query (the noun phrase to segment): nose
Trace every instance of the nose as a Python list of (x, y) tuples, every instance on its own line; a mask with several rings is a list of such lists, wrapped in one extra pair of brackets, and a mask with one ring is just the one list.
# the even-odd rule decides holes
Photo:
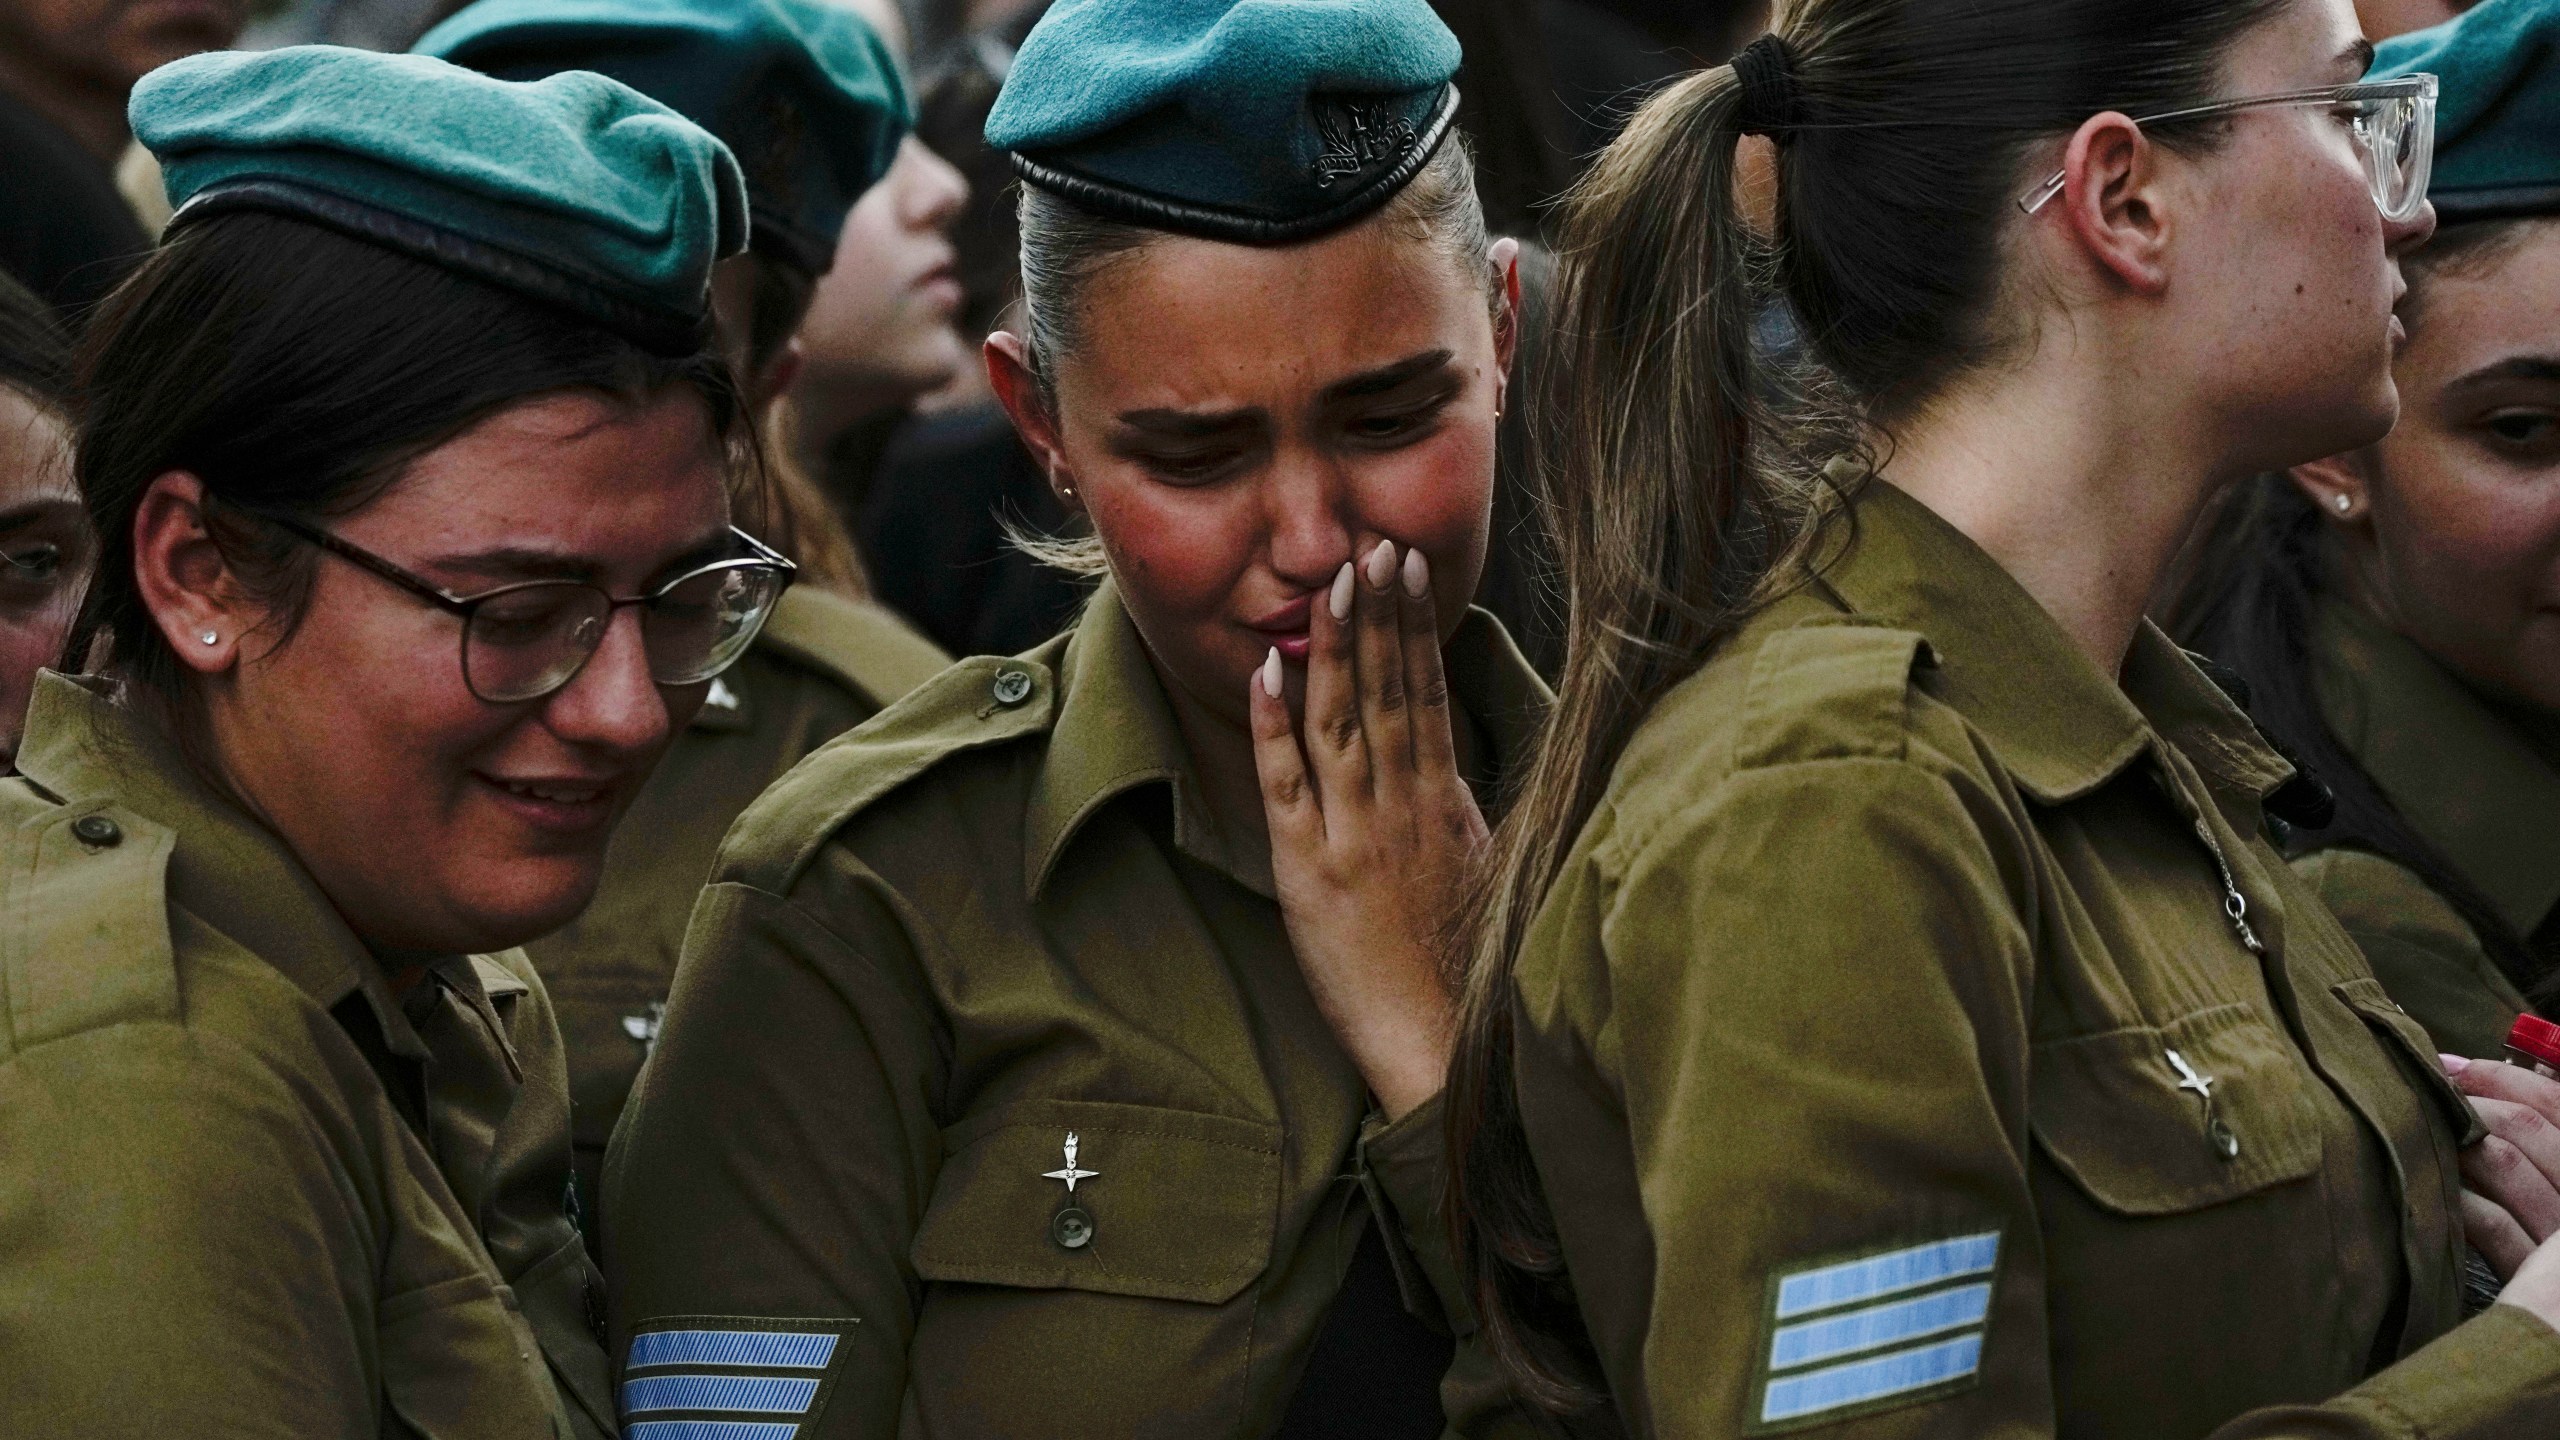
[(543, 701), (544, 722), (561, 740), (620, 758), (644, 753), (662, 742), (674, 725), (665, 694), (652, 677), (638, 607), (625, 607), (612, 615), (598, 648), (568, 684)]
[(1267, 551), (1273, 571), (1293, 586), (1308, 589), (1330, 583), (1340, 566), (1351, 558), (1356, 536), (1344, 503), (1347, 490), (1337, 469), (1317, 457), (1302, 454), (1294, 459), (1284, 450), (1272, 466), (1265, 484), (1265, 511), (1268, 528)]
[(958, 219), (972, 192), (964, 174), (912, 135), (903, 140), (898, 164), (912, 172), (904, 191), (908, 201), (904, 208), (913, 229), (945, 231)]
[(2422, 247), (2434, 236), (2438, 227), (2438, 217), (2432, 201), (2424, 202), (2410, 219), (2396, 224), (2386, 221), (2385, 236), (2386, 252), (2396, 259)]

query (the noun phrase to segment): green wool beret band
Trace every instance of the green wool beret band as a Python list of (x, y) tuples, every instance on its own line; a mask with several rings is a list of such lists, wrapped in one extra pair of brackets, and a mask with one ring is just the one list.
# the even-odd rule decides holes
[(2440, 76), (2437, 144), (2429, 197), (2446, 223), (2560, 213), (2560, 0), (2485, 0), (2450, 23), (2392, 38), (2381, 45), (2369, 79), (2383, 80), (2426, 71)]
[(843, 222), (856, 200), (886, 174), (913, 119), (909, 95), (894, 58), (877, 32), (844, 5), (823, 0), (477, 0), (420, 39), (414, 53), (432, 55), (505, 80), (536, 80), (564, 70), (591, 70), (624, 83), (703, 126), (731, 148), (746, 180), (757, 247), (814, 275), (830, 268)]
[(1246, 244), (1291, 244), (1343, 227), (1381, 208), (1417, 174), (1445, 138), (1455, 113), (1459, 44), (1424, 0), (1058, 0), (1024, 41), (986, 125), (987, 142), (1011, 153), (1022, 178), (1097, 213), (1136, 224)]
[(673, 111), (604, 76), (572, 72), (534, 83), (503, 82), (431, 58), (310, 45), (273, 51), (209, 53), (174, 62), (144, 77), (128, 108), (135, 135), (161, 162), (177, 231), (216, 215), (251, 210), (281, 213), (324, 225), (578, 314), (660, 354), (686, 354), (706, 343), (712, 266), (747, 243), (747, 205), (737, 164), (721, 142)]

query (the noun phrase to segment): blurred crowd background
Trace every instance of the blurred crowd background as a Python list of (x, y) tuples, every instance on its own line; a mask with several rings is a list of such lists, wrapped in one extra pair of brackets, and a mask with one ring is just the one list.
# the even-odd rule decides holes
[[(860, 201), (802, 333), (808, 362), (792, 389), (795, 448), (857, 537), (866, 586), (952, 654), (1016, 653), (1057, 632), (1081, 596), (1075, 581), (1012, 548), (1006, 526), (1051, 531), (1065, 518), (986, 391), (976, 348), (1016, 298), (1013, 184), (1006, 160), (983, 144), (980, 129), (1017, 46), (1046, 8), (1046, 0), (845, 0), (902, 48), (919, 98), (920, 124), (890, 178)], [(399, 51), (463, 4), (463, 0), (11, 0), (0, 8), (0, 238), (0, 266), (51, 301), (71, 324), (120, 279), (167, 215), (154, 169), (126, 132), (123, 107), (134, 82), (157, 65), (202, 50), (321, 42)], [(1723, 60), (1770, 25), (1770, 0), (1432, 0), (1465, 47), (1462, 120), (1474, 143), (1491, 224), (1532, 244), (1524, 270), (1536, 335), (1548, 208), (1637, 103), (1670, 78)], [(1505, 483), (1498, 501), (1497, 546), (1481, 598), (1509, 624), (1533, 662), (1552, 674), (1560, 642), (1521, 487)], [(2367, 33), (2376, 39), (2441, 22), (2466, 7), (2455, 0), (2358, 0)], [(1525, 460), (1524, 417), (1505, 435), (1507, 469)]]

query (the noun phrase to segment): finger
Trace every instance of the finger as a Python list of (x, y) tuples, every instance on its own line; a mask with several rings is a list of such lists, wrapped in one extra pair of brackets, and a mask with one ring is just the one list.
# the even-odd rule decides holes
[(1277, 869), (1285, 856), (1293, 857), (1322, 841), (1322, 815), (1283, 695), (1283, 669), (1276, 647), (1248, 680), (1250, 725), (1257, 774)]
[(1406, 680), (1410, 708), (1416, 773), (1427, 790), (1459, 782), (1454, 740), (1454, 718), (1438, 633), (1438, 618), (1428, 562), (1419, 547), (1407, 552), (1398, 587)]
[(2459, 1213), (2467, 1243), (2483, 1257), (2502, 1280), (2511, 1279), (2536, 1247), (2521, 1225), (2503, 1207), (2466, 1189), (2460, 1194)]
[(1357, 583), (1354, 564), (1347, 562), (1310, 611), (1310, 643), (1301, 734), (1308, 767), (1320, 804), (1328, 810), (1369, 793), (1372, 771), (1360, 717), (1352, 637), (1352, 621)]
[(1413, 746), (1399, 614), (1398, 581), (1399, 558), (1392, 541), (1383, 540), (1361, 560), (1356, 606), (1356, 625), (1361, 713), (1380, 799), (1389, 804), (1403, 803), (1412, 793)]
[(2560, 1191), (2560, 1130), (2533, 1108), (2500, 1100), (2474, 1097), (2471, 1104), (2492, 1136), (2514, 1147), (2556, 1191)]
[(2454, 1063), (2459, 1057), (2441, 1057), (2454, 1084), (2469, 1095), (2527, 1106), (2548, 1120), (2560, 1125), (2560, 1083), (2520, 1066), (2489, 1060), (2473, 1060)]
[(2522, 1150), (2495, 1134), (2462, 1152), (2459, 1165), (2466, 1184), (2507, 1210), (2536, 1241), (2560, 1232), (2560, 1189)]

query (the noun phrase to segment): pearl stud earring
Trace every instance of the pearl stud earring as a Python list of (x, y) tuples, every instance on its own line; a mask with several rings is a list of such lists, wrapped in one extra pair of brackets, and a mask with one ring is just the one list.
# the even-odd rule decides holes
[(2333, 503), (2336, 510), (2344, 515), (2353, 509), (2353, 500), (2350, 495), (2342, 493), (2335, 496)]
[(213, 630), (206, 630), (200, 634), (201, 643), (209, 647), (217, 644), (219, 640), (218, 632)]

